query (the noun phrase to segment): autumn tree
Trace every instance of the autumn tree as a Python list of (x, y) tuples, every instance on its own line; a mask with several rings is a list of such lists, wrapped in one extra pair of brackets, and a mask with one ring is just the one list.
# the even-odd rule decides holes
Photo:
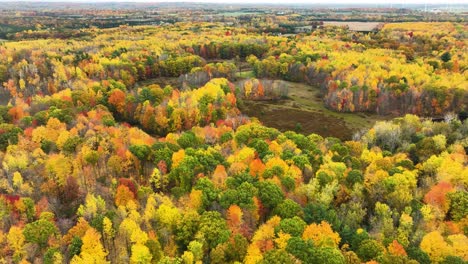
[(35, 243), (41, 248), (45, 248), (48, 242), (51, 237), (59, 235), (59, 231), (55, 225), (51, 220), (47, 218), (46, 213), (42, 213), (40, 219), (31, 223), (25, 225), (23, 231), (24, 237), (26, 242)]
[(225, 220), (221, 216), (218, 212), (210, 211), (205, 213), (201, 216), (200, 223), (200, 227), (199, 232), (204, 238), (206, 242), (209, 249), (213, 249), (219, 244), (223, 243), (227, 241), (229, 237), (229, 230)]
[(101, 243), (100, 238), (101, 240), (101, 236), (95, 229), (91, 228), (86, 231), (86, 232), (82, 239), (83, 243), (80, 255), (76, 255), (71, 261), (72, 264), (91, 263), (101, 264), (110, 263), (106, 259), (107, 254), (104, 248)]

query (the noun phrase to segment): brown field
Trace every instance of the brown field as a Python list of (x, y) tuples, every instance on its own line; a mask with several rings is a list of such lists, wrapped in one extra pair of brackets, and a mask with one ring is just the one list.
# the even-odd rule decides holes
[(379, 27), (381, 23), (379, 22), (358, 22), (338, 21), (324, 21), (324, 26), (337, 26), (341, 27), (348, 26), (350, 31), (371, 31), (376, 29), (379, 28)]
[[(243, 113), (249, 116), (258, 118), (264, 125), (276, 128), (283, 132), (289, 130), (294, 131), (308, 135), (312, 133), (318, 134), (325, 137), (330, 136), (339, 138), (343, 140), (347, 140), (351, 139), (352, 133), (351, 129), (347, 127), (344, 120), (324, 115), (320, 113), (298, 109), (296, 109), (281, 105), (281, 102), (274, 104), (270, 104), (263, 102), (255, 102), (249, 101), (245, 103), (245, 108), (243, 109)], [(300, 129), (296, 129), (298, 125), (300, 125)]]
[(321, 98), (319, 89), (309, 85), (299, 83), (285, 82), (289, 89), (288, 99), (277, 101), (255, 101), (245, 100), (241, 111), (249, 117), (255, 117), (265, 125), (279, 129), (281, 131), (293, 130), (307, 135), (313, 133), (326, 137), (330, 136), (339, 138), (343, 140), (350, 140), (355, 132), (369, 128), (377, 121), (391, 118), (386, 117), (361, 113), (338, 113), (325, 108)]

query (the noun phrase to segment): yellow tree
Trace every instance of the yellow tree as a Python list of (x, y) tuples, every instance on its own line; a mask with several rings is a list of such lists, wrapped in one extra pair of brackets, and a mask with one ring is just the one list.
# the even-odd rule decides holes
[(341, 239), (338, 233), (334, 232), (331, 227), (329, 223), (323, 220), (320, 224), (313, 223), (306, 227), (303, 233), (302, 237), (305, 241), (309, 239), (313, 241), (315, 245), (319, 247), (324, 246), (330, 246), (337, 247)]
[(189, 200), (188, 204), (190, 208), (194, 210), (198, 210), (202, 205), (202, 191), (193, 189), (190, 193), (189, 196)]
[(185, 157), (185, 153), (184, 149), (180, 149), (180, 150), (174, 153), (173, 152), (172, 160), (172, 164), (173, 168), (176, 168), (179, 164), (184, 158)]
[(152, 221), (156, 219), (156, 209), (158, 206), (157, 202), (154, 195), (150, 195), (147, 200), (145, 209), (143, 214), (143, 218), (144, 222), (148, 228), (150, 228), (152, 224)]
[(111, 262), (106, 260), (107, 253), (104, 248), (100, 241), (101, 237), (97, 231), (93, 228), (89, 228), (86, 232), (82, 239), (83, 243), (80, 255), (75, 256), (71, 261), (72, 264), (106, 264)]
[(251, 80), (247, 80), (244, 84), (245, 97), (248, 98), (249, 98), (252, 92), (253, 85)]
[(446, 256), (451, 255), (451, 249), (442, 236), (438, 231), (434, 231), (429, 233), (424, 236), (421, 242), (420, 247), (424, 252), (428, 254), (431, 260), (432, 261), (437, 263), (443, 260)]
[(151, 263), (152, 256), (148, 248), (144, 245), (140, 243), (135, 243), (131, 248), (131, 256), (130, 263), (135, 264), (142, 264)]
[(54, 179), (59, 185), (64, 185), (66, 181), (66, 178), (72, 174), (73, 169), (73, 165), (71, 159), (62, 154), (55, 154), (49, 156), (47, 161), (46, 162), (46, 168), (48, 172), (50, 178)]
[(7, 239), (9, 247), (13, 250), (14, 254), (14, 258), (21, 259), (22, 257), (25, 253), (24, 246), (25, 238), (23, 234), (23, 232), (20, 227), (14, 226), (12, 226), (9, 231), (8, 236), (7, 234)]
[(181, 215), (178, 209), (173, 205), (171, 201), (167, 199), (160, 205), (156, 212), (156, 217), (159, 222), (164, 226), (171, 228), (173, 227), (173, 226), (177, 221), (177, 219), (179, 219)]
[(461, 234), (454, 234), (456, 235), (451, 235), (447, 237), (448, 242), (451, 244), (452, 252), (454, 255), (460, 257), (466, 261), (468, 261), (468, 239), (465, 235)]
[(113, 241), (116, 232), (113, 226), (112, 222), (108, 217), (104, 217), (103, 222), (103, 238), (104, 246), (108, 249), (109, 253), (109, 256), (112, 260), (115, 255), (115, 249)]
[[(150, 263), (152, 256), (149, 250), (145, 245), (148, 240), (148, 234), (143, 231), (140, 228), (133, 220), (128, 220), (134, 223), (127, 227), (127, 232), (131, 232), (130, 239), (133, 244), (131, 248), (131, 263), (140, 264), (146, 263)], [(135, 227), (130, 227), (133, 225)]]

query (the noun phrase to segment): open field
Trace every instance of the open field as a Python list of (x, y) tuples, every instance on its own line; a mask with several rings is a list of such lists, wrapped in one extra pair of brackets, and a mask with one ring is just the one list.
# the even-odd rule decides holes
[(174, 87), (179, 87), (180, 85), (178, 78), (170, 77), (158, 77), (160, 78), (155, 78), (149, 79), (142, 81), (138, 82), (138, 85), (141, 86), (147, 86), (152, 84), (156, 84), (163, 88), (164, 87), (167, 85), (170, 85)]
[(236, 77), (241, 78), (255, 78), (255, 76), (252, 70), (247, 70), (249, 71), (236, 72)]
[(376, 22), (362, 22), (342, 21), (324, 21), (324, 26), (337, 26), (342, 27), (346, 26), (352, 31), (371, 31), (377, 29), (380, 25), (382, 23)]
[(293, 130), (306, 134), (315, 133), (325, 137), (330, 136), (336, 137), (345, 140), (351, 139), (354, 133), (361, 130), (370, 128), (376, 121), (389, 119), (389, 117), (359, 113), (342, 113), (331, 111), (325, 107), (321, 98), (319, 89), (309, 85), (284, 81), (288, 87), (289, 91), (288, 99), (277, 101), (257, 101), (245, 100), (241, 111), (250, 117), (256, 117), (264, 124), (268, 126), (274, 127), (282, 131)]

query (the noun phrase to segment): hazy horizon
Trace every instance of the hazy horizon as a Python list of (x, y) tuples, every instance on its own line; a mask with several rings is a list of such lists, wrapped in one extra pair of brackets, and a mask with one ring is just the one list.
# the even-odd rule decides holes
[(370, 0), (344, 0), (330, 1), (326, 3), (318, 0), (311, 0), (307, 1), (301, 0), (291, 0), (286, 2), (282, 1), (260, 0), (229, 0), (225, 1), (215, 0), (146, 0), (73, 0), (70, 1), (66, 0), (18, 0), (14, 1), (10, 0), (0, 0), (0, 2), (32, 2), (45, 3), (49, 2), (60, 3), (113, 3), (111, 2), (125, 3), (200, 3), (235, 4), (260, 4), (283, 5), (295, 5), (299, 4), (308, 5), (323, 5), (323, 6), (340, 4), (359, 5), (365, 4), (374, 5), (409, 5), (413, 4), (444, 5), (467, 5), (466, 1), (460, 0), (452, 0), (448, 1), (438, 0), (406, 0), (402, 1)]

